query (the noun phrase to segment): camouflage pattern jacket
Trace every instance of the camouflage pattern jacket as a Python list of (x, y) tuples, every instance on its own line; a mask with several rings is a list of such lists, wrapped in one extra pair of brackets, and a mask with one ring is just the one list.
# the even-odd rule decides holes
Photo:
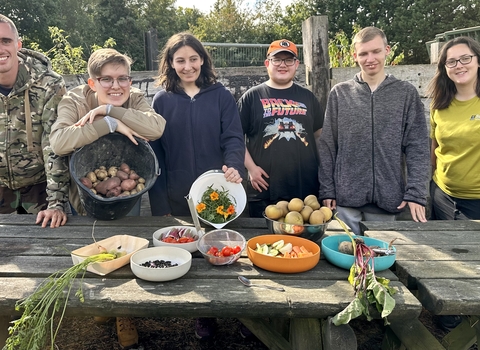
[(67, 165), (66, 158), (57, 156), (52, 151), (49, 140), (51, 128), (57, 118), (57, 106), (66, 90), (63, 77), (51, 70), (51, 64), (47, 57), (40, 53), (25, 49), (21, 49), (18, 53), (19, 61), (19, 69), (16, 82), (8, 96), (0, 95), (0, 185), (15, 190), (28, 186), (46, 182), (48, 209), (63, 209), (68, 200), (68, 194), (70, 178)]

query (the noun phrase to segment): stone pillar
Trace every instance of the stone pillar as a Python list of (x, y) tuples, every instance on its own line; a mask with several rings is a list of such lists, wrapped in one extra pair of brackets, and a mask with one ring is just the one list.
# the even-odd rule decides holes
[(302, 22), (302, 29), (303, 49), (306, 78), (306, 86), (316, 95), (320, 102), (323, 109), (325, 109), (328, 95), (330, 90), (330, 83), (331, 75), (328, 48), (328, 16), (312, 16)]

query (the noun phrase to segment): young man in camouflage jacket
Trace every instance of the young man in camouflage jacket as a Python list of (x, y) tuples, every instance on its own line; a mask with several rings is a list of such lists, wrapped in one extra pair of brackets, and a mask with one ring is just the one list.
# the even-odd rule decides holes
[(45, 228), (50, 220), (50, 228), (66, 224), (67, 216), (63, 208), (68, 201), (68, 192), (70, 179), (66, 159), (55, 155), (50, 147), (49, 136), (51, 127), (57, 118), (57, 106), (65, 91), (65, 84), (62, 77), (51, 70), (51, 65), (46, 56), (23, 48), (15, 24), (7, 17), (0, 14), (0, 214), (17, 213), (37, 214), (36, 223), (41, 223)]

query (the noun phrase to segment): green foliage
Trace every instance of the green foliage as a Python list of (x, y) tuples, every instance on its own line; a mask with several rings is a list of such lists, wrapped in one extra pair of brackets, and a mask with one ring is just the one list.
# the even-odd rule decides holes
[[(60, 74), (82, 74), (87, 72), (87, 60), (84, 59), (83, 51), (83, 47), (73, 47), (68, 40), (69, 37), (64, 35), (65, 31), (56, 27), (49, 27), (50, 36), (54, 46), (47, 51), (43, 51), (40, 47), (38, 43), (32, 42), (29, 48), (42, 53), (49, 57), (51, 61), (53, 70)], [(115, 47), (115, 41), (110, 37), (104, 44), (103, 47)], [(96, 44), (92, 46), (92, 52), (97, 50), (102, 47)]]
[[(328, 48), (330, 60), (330, 67), (334, 68), (339, 67), (355, 67), (356, 63), (353, 54), (355, 53), (352, 45), (354, 36), (362, 29), (357, 25), (352, 26), (352, 27), (352, 34), (351, 38), (347, 37), (346, 33), (341, 30), (335, 34), (334, 38), (329, 41)], [(404, 53), (402, 52), (397, 55), (396, 54), (398, 47), (398, 43), (391, 46), (391, 50), (386, 59), (385, 65), (399, 65), (404, 59)]]

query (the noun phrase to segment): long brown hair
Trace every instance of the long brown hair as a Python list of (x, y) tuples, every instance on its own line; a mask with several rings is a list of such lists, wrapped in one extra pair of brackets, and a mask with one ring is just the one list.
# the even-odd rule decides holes
[(158, 74), (156, 78), (156, 85), (164, 87), (166, 91), (169, 91), (177, 93), (183, 90), (180, 84), (181, 81), (177, 74), (172, 66), (173, 58), (176, 51), (185, 46), (191, 47), (203, 60), (203, 64), (201, 67), (201, 72), (196, 82), (196, 86), (203, 88), (207, 87), (216, 83), (216, 76), (211, 58), (208, 52), (197, 38), (188, 32), (182, 32), (176, 34), (169, 38), (162, 51), (159, 57), (160, 62)]
[[(427, 89), (427, 94), (432, 100), (431, 105), (431, 109), (445, 109), (450, 105), (457, 91), (456, 87), (453, 81), (448, 77), (445, 65), (447, 57), (447, 50), (459, 44), (466, 44), (468, 47), (477, 58), (477, 62), (480, 58), (480, 43), (469, 37), (456, 37), (447, 42), (442, 48), (438, 62), (436, 72)], [(475, 90), (477, 96), (480, 97), (480, 69), (478, 69)]]

